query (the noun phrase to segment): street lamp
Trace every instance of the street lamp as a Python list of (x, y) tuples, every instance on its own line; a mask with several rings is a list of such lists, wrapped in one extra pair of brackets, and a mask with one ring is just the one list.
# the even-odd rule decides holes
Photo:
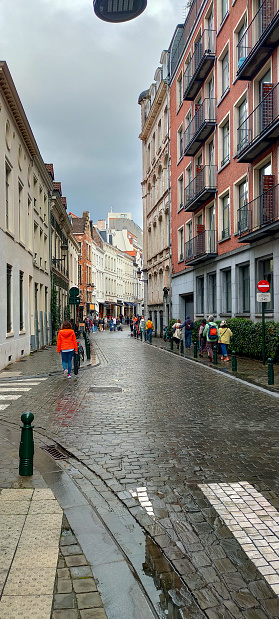
[(142, 276), (143, 270), (139, 268), (137, 270), (137, 276), (138, 280), (139, 280), (144, 283), (148, 283), (148, 280), (146, 280), (142, 279)]
[(107, 22), (118, 23), (128, 21), (139, 16), (145, 9), (147, 5), (147, 0), (93, 0), (94, 11), (97, 17)]

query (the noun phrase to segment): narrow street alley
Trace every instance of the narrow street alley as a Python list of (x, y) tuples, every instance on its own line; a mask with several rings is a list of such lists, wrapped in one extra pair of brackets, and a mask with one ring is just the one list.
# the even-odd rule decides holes
[[(69, 381), (62, 377), (62, 372), (50, 375), (51, 367), (43, 369), (44, 351), (38, 358), (40, 377), (29, 373), (30, 362), (15, 364), (20, 375), (3, 371), (0, 376), (0, 393), (7, 382), (14, 385), (9, 394), (17, 394), (17, 385), (30, 383), (29, 391), (21, 391), (19, 398), (6, 401), (1, 399), (1, 436), (4, 447), (13, 442), (13, 433), (19, 431), (21, 414), (28, 410), (34, 413), (35, 451), (35, 466), (60, 503), (99, 583), (99, 590), (108, 619), (146, 619), (150, 616), (164, 617), (256, 618), (279, 617), (279, 481), (278, 466), (279, 444), (278, 394), (261, 391), (223, 374), (130, 337), (128, 328), (123, 331), (96, 333), (91, 336), (95, 364), (85, 368)], [(125, 571), (110, 570), (103, 569), (109, 550), (109, 542), (96, 532), (96, 548), (103, 561), (90, 559), (86, 551), (88, 544), (84, 529), (90, 526), (87, 508), (74, 493), (90, 502), (114, 542), (112, 553), (120, 553), (141, 584), (136, 603), (131, 611)], [(48, 469), (49, 456), (42, 448), (53, 444), (65, 457)], [(12, 473), (5, 482), (4, 449), (1, 459), (0, 487), (16, 486)], [(65, 475), (72, 503), (61, 490)], [(146, 608), (141, 600), (142, 591), (147, 602)], [(113, 572), (116, 582), (109, 581)], [(60, 482), (54, 482), (59, 471)], [(123, 582), (123, 596), (119, 591)]]

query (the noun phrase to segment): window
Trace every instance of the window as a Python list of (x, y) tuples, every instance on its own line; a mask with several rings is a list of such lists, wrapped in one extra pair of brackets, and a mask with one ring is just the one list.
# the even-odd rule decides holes
[(239, 312), (243, 313), (247, 312), (248, 314), (250, 311), (250, 268), (249, 264), (247, 265), (241, 265), (239, 268)]
[(6, 163), (6, 167), (5, 172), (6, 176), (5, 180), (6, 186), (6, 193), (5, 197), (6, 199), (6, 229), (9, 230), (11, 229), (11, 169), (7, 162)]
[(177, 81), (177, 104), (179, 108), (183, 101), (183, 88), (182, 75), (181, 73)]
[(162, 144), (162, 128), (161, 119), (158, 124), (158, 148), (160, 148)]
[(183, 261), (184, 259), (184, 229), (183, 227), (178, 230), (178, 261)]
[(228, 50), (222, 60), (222, 95), (224, 95), (229, 88), (229, 53)]
[(208, 313), (212, 314), (217, 312), (216, 311), (216, 305), (217, 307), (216, 300), (216, 273), (212, 273), (208, 275)]
[(232, 309), (231, 285), (231, 269), (230, 269), (223, 271), (223, 312), (226, 313), (231, 313)]
[[(273, 257), (269, 257), (258, 260), (258, 270), (257, 268), (258, 276), (258, 281), (263, 279), (268, 281), (270, 285), (270, 289), (269, 291), (271, 295), (271, 301), (265, 304), (266, 311), (273, 311), (274, 305), (273, 281)], [(258, 306), (262, 306), (259, 303)]]
[(239, 215), (238, 220), (238, 229), (239, 233), (241, 233), (249, 228), (249, 216), (247, 204), (248, 202), (248, 192), (247, 179), (238, 185), (238, 190)]
[(180, 160), (183, 156), (183, 127), (180, 127), (179, 131), (178, 132), (178, 160)]
[(24, 275), (22, 271), (20, 271), (19, 274), (19, 314), (20, 330), (21, 332), (24, 328), (24, 322), (23, 303), (23, 277)]
[(197, 314), (204, 314), (204, 277), (202, 276), (203, 277), (198, 277), (196, 281), (197, 285)]
[(183, 178), (183, 174), (178, 180), (178, 201), (177, 199), (178, 206), (178, 210), (182, 209), (184, 204), (184, 195)]
[(12, 330), (12, 266), (11, 266), (7, 264), (7, 317), (7, 324), (6, 322), (7, 329), (7, 333), (10, 333)]
[(223, 158), (221, 162), (221, 167), (225, 165), (230, 160), (229, 139), (229, 121), (227, 121), (225, 125), (222, 128), (222, 150)]
[(240, 104), (238, 109), (239, 115), (239, 119), (238, 140), (237, 149), (238, 151), (243, 149), (246, 145), (248, 141), (248, 133), (247, 110), (247, 99), (245, 98), (241, 104)]
[(229, 199), (229, 194), (226, 194), (222, 199), (222, 239), (225, 239), (229, 237), (230, 233), (230, 226)]
[(249, 52), (247, 46), (247, 22), (246, 17), (245, 17), (244, 21), (238, 32), (238, 61), (243, 58), (246, 58)]
[(229, 7), (228, 0), (221, 0), (221, 24), (222, 22), (228, 13), (229, 11)]

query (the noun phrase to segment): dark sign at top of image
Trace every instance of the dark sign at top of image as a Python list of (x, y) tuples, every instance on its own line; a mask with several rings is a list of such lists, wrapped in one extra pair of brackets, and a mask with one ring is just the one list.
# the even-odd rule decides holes
[(115, 23), (128, 21), (137, 17), (144, 11), (147, 5), (147, 0), (93, 0), (94, 11), (97, 16), (101, 19), (105, 21)]

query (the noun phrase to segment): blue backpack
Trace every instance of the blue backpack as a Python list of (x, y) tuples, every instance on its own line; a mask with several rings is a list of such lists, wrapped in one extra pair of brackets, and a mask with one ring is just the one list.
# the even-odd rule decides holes
[(216, 340), (218, 336), (217, 327), (216, 325), (212, 323), (211, 325), (209, 322), (208, 339), (211, 340)]

